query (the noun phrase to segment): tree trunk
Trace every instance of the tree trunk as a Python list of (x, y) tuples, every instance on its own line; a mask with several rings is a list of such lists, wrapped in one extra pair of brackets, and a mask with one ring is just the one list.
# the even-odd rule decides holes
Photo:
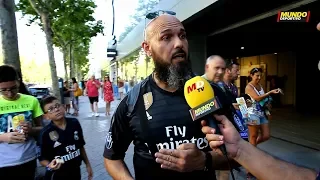
[(69, 53), (70, 65), (69, 63), (70, 73), (69, 71), (70, 75), (70, 79), (71, 78), (75, 77), (75, 71), (74, 73), (75, 69), (75, 64), (73, 55), (73, 51), (72, 44), (70, 44), (69, 49)]
[(124, 64), (124, 70), (125, 68), (124, 72), (125, 70), (125, 79), (128, 80), (129, 80), (127, 73), (128, 73), (127, 67), (127, 63)]
[(68, 79), (68, 68), (67, 64), (68, 58), (67, 60), (68, 55), (66, 54), (68, 54), (68, 50), (65, 48), (62, 49), (63, 57), (64, 64), (65, 76), (65, 81), (68, 81), (69, 77)]
[(134, 65), (135, 67), (134, 66), (135, 70), (135, 76), (137, 82), (138, 80), (138, 75), (137, 77), (138, 73), (137, 75), (138, 71), (138, 59), (135, 59)]
[(124, 77), (124, 63), (122, 61), (120, 65), (121, 73), (121, 79), (125, 78)]
[(56, 66), (54, 54), (53, 43), (53, 35), (52, 33), (50, 20), (47, 13), (42, 12), (40, 16), (41, 16), (41, 20), (43, 24), (43, 28), (45, 33), (46, 39), (47, 48), (48, 52), (49, 59), (49, 63), (51, 71), (52, 87), (54, 95), (60, 100), (61, 98), (60, 91), (58, 83), (58, 80)]
[(19, 56), (18, 42), (17, 31), (16, 22), (15, 11), (15, 7), (14, 0), (0, 0), (0, 35), (3, 59), (3, 63), (5, 64), (9, 64), (13, 66), (17, 69), (17, 71), (21, 72), (21, 66)]
[(80, 69), (78, 63), (75, 63), (75, 76), (77, 81), (79, 82), (81, 80), (81, 76)]

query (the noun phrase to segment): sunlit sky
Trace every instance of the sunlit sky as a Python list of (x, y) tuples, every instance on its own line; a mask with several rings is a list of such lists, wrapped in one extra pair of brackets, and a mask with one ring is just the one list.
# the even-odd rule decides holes
[[(36, 63), (48, 62), (48, 57), (44, 31), (43, 33), (37, 25), (27, 26), (27, 18), (23, 18), (21, 12), (16, 13), (18, 35), (19, 47), (20, 56), (27, 59), (35, 59)], [(97, 7), (95, 11), (94, 17), (98, 20), (102, 20), (105, 27), (104, 32), (104, 36), (100, 34), (96, 37), (92, 38), (90, 49), (90, 54), (89, 58), (90, 62), (93, 66), (99, 66), (101, 62), (107, 60), (106, 53), (107, 45), (109, 40), (111, 36), (112, 28), (112, 11), (111, 0), (95, 0)], [(126, 25), (130, 23), (130, 15), (134, 14), (136, 8), (139, 0), (115, 0), (115, 34), (118, 38), (123, 31)], [(63, 75), (64, 70), (63, 65), (62, 54), (56, 47), (55, 52), (55, 56), (58, 74), (59, 75)]]

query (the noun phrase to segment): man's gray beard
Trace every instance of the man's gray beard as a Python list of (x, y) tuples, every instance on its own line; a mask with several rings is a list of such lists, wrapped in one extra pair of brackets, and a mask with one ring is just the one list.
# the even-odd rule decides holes
[(188, 59), (184, 61), (175, 64), (173, 63), (170, 64), (158, 57), (156, 53), (153, 53), (153, 54), (155, 69), (154, 69), (158, 79), (162, 82), (166, 83), (169, 88), (178, 89), (183, 88), (186, 81), (190, 79), (192, 76), (192, 72), (190, 66), (190, 60)]
[(168, 76), (167, 83), (168, 87), (175, 89), (179, 89), (184, 87), (185, 82), (191, 78), (191, 72), (186, 68), (188, 67), (178, 67), (174, 65), (172, 65), (168, 67)]
[(168, 73), (167, 84), (169, 88), (177, 89), (181, 88), (182, 84), (184, 84), (183, 81), (184, 83), (184, 78), (182, 77), (181, 76), (177, 71), (178, 71), (178, 68), (176, 66), (172, 65), (171, 64), (168, 68)]

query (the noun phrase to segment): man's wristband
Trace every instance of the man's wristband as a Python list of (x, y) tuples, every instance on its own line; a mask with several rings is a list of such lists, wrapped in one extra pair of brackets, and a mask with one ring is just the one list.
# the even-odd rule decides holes
[(212, 156), (210, 152), (205, 152), (205, 156), (206, 158), (204, 171), (208, 171), (212, 170)]
[(316, 180), (320, 180), (320, 170), (316, 178)]

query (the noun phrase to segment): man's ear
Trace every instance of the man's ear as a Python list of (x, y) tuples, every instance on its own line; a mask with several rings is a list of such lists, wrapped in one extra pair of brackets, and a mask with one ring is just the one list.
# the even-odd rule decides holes
[(142, 43), (142, 47), (144, 51), (148, 57), (152, 57), (152, 56), (149, 44), (147, 44), (149, 43), (145, 41)]
[(229, 74), (231, 73), (231, 70), (228, 68), (227, 67), (225, 72)]
[(209, 66), (208, 64), (205, 64), (205, 72), (206, 72)]
[(21, 84), (19, 80), (16, 81), (16, 86), (19, 88)]

